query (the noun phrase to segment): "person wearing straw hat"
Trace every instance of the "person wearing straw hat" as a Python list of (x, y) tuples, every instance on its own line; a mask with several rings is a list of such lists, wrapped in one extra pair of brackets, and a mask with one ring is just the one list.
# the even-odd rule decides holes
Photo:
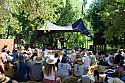
[(10, 81), (10, 78), (9, 77), (5, 77), (5, 75), (4, 74), (0, 74), (0, 83), (6, 83)]
[(12, 58), (12, 56), (8, 56), (7, 59), (7, 60), (4, 64), (4, 70), (5, 76), (7, 76), (11, 78), (11, 79), (14, 78), (14, 67), (12, 63), (13, 56)]
[(85, 74), (85, 68), (83, 62), (81, 58), (77, 58), (76, 61), (75, 65), (74, 66), (74, 75), (79, 78), (82, 77), (83, 74)]
[(46, 60), (46, 64), (44, 68), (43, 67), (44, 76), (43, 83), (57, 83), (57, 80), (56, 80), (58, 76), (57, 70), (57, 66), (56, 68), (55, 64), (57, 61), (58, 60), (53, 57), (48, 57)]
[(33, 63), (29, 65), (30, 69), (30, 76), (31, 80), (39, 82), (39, 81), (43, 81), (43, 75), (42, 66), (43, 68), (42, 62), (45, 60), (41, 57), (43, 56), (37, 55), (39, 56), (34, 56), (33, 61)]
[(69, 77), (63, 79), (62, 82), (63, 83), (77, 83), (78, 78), (73, 76), (69, 76)]
[(25, 50), (24, 46), (21, 46), (20, 51), (18, 55), (19, 55), (23, 54)]
[(112, 77), (108, 79), (107, 83), (125, 83), (123, 81), (118, 78), (112, 78)]
[(10, 78), (5, 76), (4, 74), (0, 74), (0, 83), (19, 83), (15, 80), (10, 80)]

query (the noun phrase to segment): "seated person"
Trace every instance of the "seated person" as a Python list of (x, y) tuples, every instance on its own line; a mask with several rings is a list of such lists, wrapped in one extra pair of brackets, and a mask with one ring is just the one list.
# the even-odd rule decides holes
[(74, 66), (74, 76), (78, 77), (82, 77), (83, 74), (85, 74), (85, 68), (81, 58), (77, 58), (76, 61), (75, 65)]
[(78, 78), (77, 77), (69, 76), (71, 77), (64, 78), (62, 81), (62, 83), (77, 83)]
[(7, 78), (4, 74), (0, 74), (0, 83), (19, 83), (15, 80), (11, 80), (8, 76)]
[(115, 74), (116, 73), (118, 78), (119, 78), (123, 81), (125, 81), (125, 79), (122, 78), (125, 78), (125, 73), (123, 67), (123, 62), (120, 62), (119, 67), (115, 70)]
[(80, 79), (78, 79), (77, 83), (94, 83), (95, 81), (95, 79), (93, 73), (94, 67), (90, 68), (92, 67), (89, 68), (86, 70), (87, 74), (82, 76)]
[(113, 66), (114, 58), (113, 60), (113, 55), (109, 55), (106, 59), (105, 61), (107, 62), (109, 66)]
[(103, 83), (103, 77), (99, 76), (99, 71), (98, 70), (94, 70), (94, 73), (95, 83)]
[(71, 69), (71, 65), (67, 63), (67, 61), (65, 57), (62, 57), (61, 63), (60, 61), (58, 64), (58, 76), (61, 77), (62, 80), (64, 78), (70, 76)]

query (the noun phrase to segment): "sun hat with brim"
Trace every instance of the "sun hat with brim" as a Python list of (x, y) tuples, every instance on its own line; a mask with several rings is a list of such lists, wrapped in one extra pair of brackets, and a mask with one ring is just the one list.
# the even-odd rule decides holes
[(46, 59), (46, 63), (49, 64), (55, 64), (57, 61), (57, 59), (53, 57), (49, 57)]
[(108, 83), (125, 83), (118, 78), (115, 78), (112, 77), (108, 78)]
[(81, 58), (77, 58), (76, 60), (77, 64), (83, 64), (83, 62)]
[(125, 83), (123, 81), (118, 78), (115, 78), (113, 83)]
[(71, 54), (71, 53), (70, 49), (68, 52), (67, 50), (67, 54)]
[(5, 77), (4, 75), (0, 74), (0, 83), (6, 83), (11, 79), (9, 77)]
[(43, 56), (34, 56), (33, 61), (36, 63), (41, 63), (45, 60), (41, 57)]
[(21, 50), (24, 50), (25, 49), (22, 45), (21, 48)]
[(80, 54), (83, 58), (84, 57), (86, 56), (85, 52), (81, 52)]
[(12, 56), (8, 56), (7, 59), (7, 61), (12, 61), (13, 57)]

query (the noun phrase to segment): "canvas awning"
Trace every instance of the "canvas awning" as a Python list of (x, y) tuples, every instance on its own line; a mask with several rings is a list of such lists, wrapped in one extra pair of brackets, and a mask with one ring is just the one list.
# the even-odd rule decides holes
[(54, 31), (52, 30), (59, 31), (72, 31), (73, 29), (71, 25), (67, 26), (58, 26), (48, 21), (47, 21), (43, 27), (37, 30), (45, 30), (52, 31), (50, 30)]
[[(36, 39), (37, 39), (45, 35), (50, 33), (61, 32), (81, 32), (81, 34), (85, 34), (87, 36), (91, 38), (93, 38), (87, 29), (84, 25), (82, 20), (80, 17), (80, 19), (73, 23), (73, 24), (66, 26), (59, 26), (52, 23), (48, 21), (47, 20), (43, 27), (37, 30), (37, 32)], [(45, 32), (46, 30), (46, 34)]]

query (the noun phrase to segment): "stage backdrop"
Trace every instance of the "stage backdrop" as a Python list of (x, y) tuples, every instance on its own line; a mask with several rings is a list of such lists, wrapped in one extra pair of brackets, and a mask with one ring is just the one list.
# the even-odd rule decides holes
[(14, 44), (14, 39), (0, 39), (0, 52), (3, 47), (5, 43), (6, 44), (8, 45), (8, 50), (9, 48), (10, 52), (12, 52)]

